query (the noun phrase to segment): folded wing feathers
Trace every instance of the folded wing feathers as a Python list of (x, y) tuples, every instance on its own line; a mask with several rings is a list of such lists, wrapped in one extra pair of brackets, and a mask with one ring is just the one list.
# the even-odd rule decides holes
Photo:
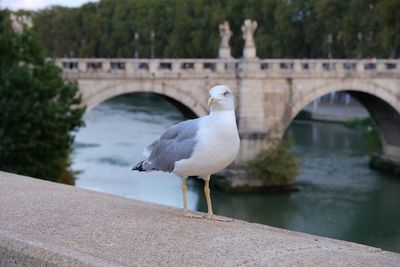
[(190, 158), (196, 144), (196, 136), (198, 128), (198, 122), (196, 118), (195, 120), (184, 121), (167, 129), (167, 131), (162, 134), (160, 138), (147, 147), (144, 152), (148, 155), (148, 159), (142, 164), (142, 168), (146, 169), (146, 171), (155, 170), (160, 170), (170, 172), (174, 171), (175, 162), (184, 159)]

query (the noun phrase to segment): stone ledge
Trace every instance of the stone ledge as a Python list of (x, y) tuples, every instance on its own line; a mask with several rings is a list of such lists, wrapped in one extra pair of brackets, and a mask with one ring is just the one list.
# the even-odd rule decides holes
[(183, 218), (180, 209), (148, 203), (39, 180), (7, 173), (0, 172), (0, 266), (194, 266), (343, 266), (400, 266), (400, 254), (358, 244), (289, 231), (262, 225), (236, 220), (232, 223), (227, 223)]

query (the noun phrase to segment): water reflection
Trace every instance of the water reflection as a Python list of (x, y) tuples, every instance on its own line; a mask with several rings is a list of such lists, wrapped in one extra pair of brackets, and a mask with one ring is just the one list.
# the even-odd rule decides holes
[(333, 149), (336, 151), (341, 150), (345, 151), (351, 149), (358, 148), (359, 152), (364, 153), (363, 149), (364, 139), (361, 133), (356, 132), (353, 130), (337, 124), (329, 123), (321, 123), (315, 122), (311, 123), (306, 121), (297, 121), (288, 130), (296, 135), (297, 144), (305, 148), (307, 147), (313, 150), (322, 150), (326, 152), (327, 149)]
[[(289, 127), (295, 139), (294, 151), (298, 154), (301, 165), (301, 173), (295, 180), (300, 192), (274, 193), (252, 193), (234, 194), (212, 189), (213, 204), (215, 213), (254, 222), (371, 245), (394, 251), (400, 251), (400, 214), (397, 209), (400, 205), (400, 180), (380, 174), (368, 168), (368, 157), (363, 134), (336, 124), (295, 122)], [(100, 105), (85, 115), (86, 126), (77, 133), (73, 159), (73, 169), (83, 171), (78, 175), (77, 186), (129, 197), (178, 207), (182, 206), (180, 178), (172, 174), (154, 173), (145, 174), (131, 171), (131, 166), (143, 158), (141, 154), (144, 146), (149, 144), (168, 127), (184, 119), (174, 107), (160, 96), (141, 94), (134, 94), (115, 98)], [(203, 189), (203, 182), (193, 178), (188, 184), (188, 204), (190, 209), (203, 211), (207, 210)]]

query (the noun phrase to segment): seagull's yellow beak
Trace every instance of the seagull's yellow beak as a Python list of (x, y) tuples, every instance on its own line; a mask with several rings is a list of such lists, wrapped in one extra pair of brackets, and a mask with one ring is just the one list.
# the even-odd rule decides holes
[(208, 101), (208, 106), (210, 106), (219, 101), (214, 98), (209, 98)]

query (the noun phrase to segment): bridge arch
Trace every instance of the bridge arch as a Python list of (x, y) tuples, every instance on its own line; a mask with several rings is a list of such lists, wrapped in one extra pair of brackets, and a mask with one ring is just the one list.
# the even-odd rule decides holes
[(291, 114), (284, 121), (284, 130), (286, 130), (289, 125), (301, 110), (313, 101), (323, 96), (332, 92), (344, 91), (348, 93), (362, 104), (369, 112), (376, 124), (379, 131), (383, 146), (384, 154), (397, 156), (400, 152), (400, 139), (399, 135), (400, 131), (400, 99), (394, 92), (394, 90), (380, 86), (374, 83), (357, 82), (357, 83), (343, 81), (345, 82), (335, 82), (316, 87), (309, 90), (305, 93), (298, 96), (294, 101)]
[(194, 95), (189, 92), (184, 92), (178, 88), (174, 88), (171, 86), (166, 86), (165, 84), (153, 83), (149, 84), (132, 81), (127, 82), (118, 82), (108, 83), (102, 87), (94, 90), (89, 86), (91, 85), (80, 84), (79, 87), (83, 97), (83, 101), (86, 105), (88, 110), (113, 97), (124, 94), (133, 93), (153, 93), (161, 95), (171, 102), (182, 112), (190, 117), (199, 117), (208, 114), (208, 108), (206, 105), (207, 93), (202, 96)]

